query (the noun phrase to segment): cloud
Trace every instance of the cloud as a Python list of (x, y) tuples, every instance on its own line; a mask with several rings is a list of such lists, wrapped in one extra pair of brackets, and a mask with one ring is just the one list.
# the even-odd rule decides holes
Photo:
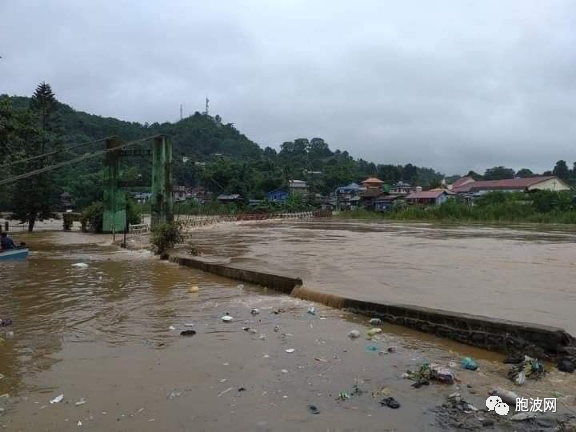
[(299, 137), (324, 137), (331, 146), (378, 163), (411, 163), (433, 167), (449, 174), (504, 164), (515, 168), (528, 167), (537, 171), (550, 170), (557, 159), (569, 159), (576, 139), (576, 90), (575, 81), (576, 4), (572, 2), (524, 0), (470, 2), (457, 0), (391, 2), (380, 0), (357, 2), (317, 0), (236, 0), (205, 2), (184, 0), (152, 1), (81, 2), (70, 0), (0, 2), (0, 16), (4, 17), (0, 33), (0, 93), (29, 95), (41, 80), (51, 83), (59, 99), (80, 110), (139, 122), (177, 121), (181, 102), (186, 113), (203, 110), (205, 95), (210, 97), (211, 109), (261, 145), (279, 146), (282, 142)]

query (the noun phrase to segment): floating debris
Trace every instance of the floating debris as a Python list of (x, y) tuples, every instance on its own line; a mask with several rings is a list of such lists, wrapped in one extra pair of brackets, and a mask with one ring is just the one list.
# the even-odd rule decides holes
[(370, 336), (371, 337), (376, 335), (382, 333), (382, 329), (380, 328), (372, 328), (367, 332), (368, 336)]
[(373, 318), (369, 320), (369, 324), (372, 325), (378, 325), (382, 323), (382, 320), (379, 318)]
[(174, 398), (178, 397), (182, 395), (182, 392), (173, 391), (168, 395), (168, 399), (171, 400), (176, 399)]
[(311, 315), (315, 315), (316, 313), (315, 307), (312, 306), (308, 308), (307, 313)]
[(199, 286), (197, 285), (191, 285), (193, 286), (189, 287), (188, 292), (191, 293), (198, 293), (199, 291)]
[(77, 402), (76, 401), (75, 406), (80, 406), (86, 403), (86, 400), (83, 398), (82, 398)]
[(516, 384), (521, 385), (525, 382), (527, 378), (532, 378), (537, 379), (544, 375), (545, 372), (543, 364), (538, 360), (527, 356), (525, 356), (522, 362), (513, 366), (511, 370), (508, 373), (508, 378), (516, 383)]
[(359, 331), (357, 330), (352, 330), (348, 333), (348, 337), (350, 337), (352, 339), (356, 339), (360, 337), (361, 335)]
[(393, 409), (397, 409), (401, 406), (399, 402), (397, 401), (392, 397), (388, 397), (381, 400), (380, 403), (381, 406), (386, 406)]
[(288, 353), (292, 353), (296, 350), (294, 348), (291, 348), (284, 350)]
[(6, 319), (0, 319), (0, 327), (6, 327), (12, 325), (13, 323), (12, 319), (8, 318), (4, 318)]
[(233, 320), (233, 317), (231, 316), (227, 313), (225, 315), (221, 317), (221, 320), (225, 322), (229, 322)]
[(72, 264), (72, 267), (79, 268), (80, 268), (84, 269), (89, 267), (88, 264), (84, 263), (79, 262), (81, 263), (76, 263)]
[(175, 328), (172, 324), (170, 327), (169, 325), (169, 330), (174, 331), (172, 330), (176, 330), (176, 326)]
[(182, 336), (192, 336), (196, 335), (197, 332), (194, 330), (183, 330), (185, 331), (181, 331), (180, 334)]
[(51, 400), (50, 401), (51, 404), (59, 403), (63, 400), (64, 396), (62, 393)]
[(235, 388), (231, 387), (230, 387), (225, 390), (221, 392), (216, 396), (219, 397), (220, 397), (225, 394), (233, 390)]
[(320, 412), (318, 408), (314, 405), (308, 405), (307, 407), (308, 411), (312, 414), (319, 414)]
[(474, 371), (478, 369), (478, 365), (476, 361), (473, 358), (469, 357), (464, 357), (461, 361), (461, 366), (465, 369), (471, 370)]
[(255, 308), (251, 310), (251, 314), (254, 316), (259, 315), (257, 314), (261, 314), (260, 313), (259, 309)]

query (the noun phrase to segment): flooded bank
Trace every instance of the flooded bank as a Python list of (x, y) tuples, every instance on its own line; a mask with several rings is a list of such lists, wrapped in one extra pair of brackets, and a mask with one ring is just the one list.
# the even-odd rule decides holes
[(207, 255), (230, 257), (230, 262), (302, 278), (310, 289), (365, 301), (408, 304), (517, 321), (524, 321), (564, 328), (576, 335), (576, 322), (572, 312), (576, 307), (576, 291), (572, 285), (576, 275), (576, 232), (565, 227), (496, 227), (417, 224), (363, 223), (321, 220), (323, 221), (246, 224), (224, 224), (194, 232), (193, 241)]
[[(0, 317), (11, 317), (13, 325), (0, 330), (0, 427), (16, 431), (108, 430), (113, 431), (270, 430), (446, 430), (432, 409), (440, 405), (455, 391), (482, 410), (488, 391), (495, 386), (509, 387), (524, 397), (558, 397), (558, 410), (565, 413), (576, 407), (574, 397), (575, 377), (553, 370), (540, 381), (530, 380), (519, 389), (505, 377), (509, 366), (501, 363), (503, 357), (383, 323), (383, 333), (369, 341), (367, 318), (316, 305), (314, 314), (308, 312), (311, 303), (161, 261), (144, 252), (128, 252), (108, 245), (108, 237), (71, 233), (43, 233), (25, 238), (34, 252), (28, 260), (0, 266)], [(451, 385), (433, 384), (416, 389), (401, 375), (408, 369), (416, 369), (426, 361), (452, 366), (461, 382)], [(467, 371), (458, 366), (462, 356), (473, 356), (480, 364), (479, 371)], [(398, 410), (380, 406), (380, 399), (391, 396), (402, 404)], [(492, 413), (486, 413), (500, 431), (500, 420)], [(347, 337), (351, 330), (358, 330), (361, 336), (355, 340)], [(193, 337), (179, 336), (182, 330), (196, 330)], [(226, 312), (235, 318), (230, 323), (220, 320)], [(63, 393), (62, 402), (49, 403)], [(312, 413), (308, 405), (314, 405), (320, 413)], [(86, 268), (73, 266), (80, 262), (87, 264)]]

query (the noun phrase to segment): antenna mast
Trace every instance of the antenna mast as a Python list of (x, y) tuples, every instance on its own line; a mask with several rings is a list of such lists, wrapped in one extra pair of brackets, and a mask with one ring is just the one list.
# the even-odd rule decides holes
[(184, 119), (183, 118), (183, 104), (180, 104), (180, 120)]
[(209, 113), (209, 99), (210, 98), (206, 97), (206, 104), (205, 113), (208, 117)]

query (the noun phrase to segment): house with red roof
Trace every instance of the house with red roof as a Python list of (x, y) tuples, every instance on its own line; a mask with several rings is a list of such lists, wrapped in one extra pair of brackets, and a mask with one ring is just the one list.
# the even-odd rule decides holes
[(566, 184), (563, 180), (555, 176), (542, 176), (538, 177), (532, 177), (497, 180), (477, 181), (467, 182), (454, 188), (457, 182), (453, 185), (452, 191), (458, 194), (467, 194), (480, 195), (486, 193), (495, 191), (512, 192), (528, 192), (540, 190), (561, 191), (570, 190), (570, 186)]
[(435, 205), (440, 205), (446, 202), (453, 194), (450, 192), (443, 189), (433, 189), (426, 191), (422, 191), (409, 194), (405, 199), (408, 204)]

